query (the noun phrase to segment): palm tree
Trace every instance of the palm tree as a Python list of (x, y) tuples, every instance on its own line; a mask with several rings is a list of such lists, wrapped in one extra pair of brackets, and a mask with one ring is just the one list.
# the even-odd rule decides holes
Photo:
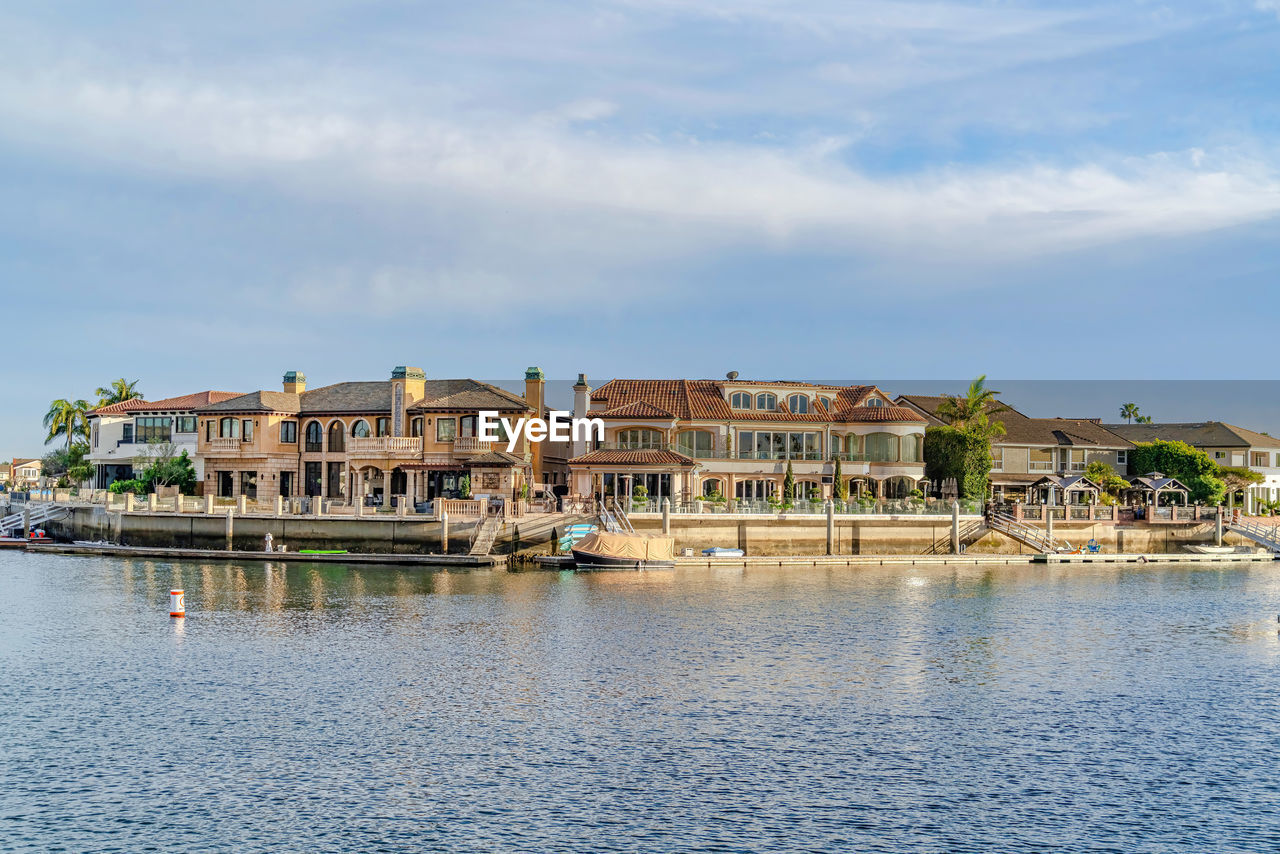
[(43, 425), (49, 430), (44, 444), (49, 444), (59, 437), (65, 437), (68, 452), (74, 440), (79, 439), (89, 440), (89, 429), (87, 414), (90, 409), (88, 402), (82, 399), (71, 401), (64, 399), (58, 399), (51, 402), (49, 409), (43, 419)]
[(143, 400), (143, 395), (135, 389), (139, 380), (129, 381), (121, 378), (112, 381), (109, 387), (100, 387), (95, 392), (99, 399), (98, 405), (99, 407), (134, 399)]
[(998, 430), (996, 435), (1005, 433), (1002, 422), (989, 423), (989, 416), (1007, 409), (995, 397), (1000, 393), (985, 387), (986, 376), (982, 375), (971, 382), (964, 396), (945, 395), (937, 410), (938, 416), (951, 425), (962, 430), (972, 426), (980, 431)]
[(1133, 423), (1133, 419), (1139, 415), (1139, 407), (1134, 403), (1126, 403), (1121, 406), (1120, 413), (1121, 417), (1125, 417), (1128, 423)]
[(1152, 416), (1148, 415), (1140, 415), (1135, 418), (1136, 423), (1144, 424), (1148, 424), (1153, 423)]

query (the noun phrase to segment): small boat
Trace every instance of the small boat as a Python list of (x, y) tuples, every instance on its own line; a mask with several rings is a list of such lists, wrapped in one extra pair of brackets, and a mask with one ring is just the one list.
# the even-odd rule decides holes
[(702, 551), (703, 556), (716, 557), (743, 557), (745, 554), (744, 550), (736, 548), (710, 547)]
[(585, 536), (571, 547), (576, 568), (580, 570), (633, 570), (674, 568), (674, 538), (669, 536), (626, 533), (598, 532)]
[(1194, 545), (1185, 545), (1184, 549), (1190, 553), (1210, 555), (1217, 554), (1253, 554), (1261, 551), (1254, 547), (1242, 545), (1238, 546)]
[(298, 551), (299, 554), (316, 555), (334, 555), (347, 554), (348, 550), (332, 550), (310, 549), (303, 549)]

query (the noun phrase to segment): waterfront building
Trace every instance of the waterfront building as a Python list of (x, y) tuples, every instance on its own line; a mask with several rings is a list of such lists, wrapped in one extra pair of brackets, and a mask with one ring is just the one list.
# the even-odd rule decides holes
[[(990, 480), (993, 496), (998, 500), (1037, 500), (1046, 491), (1042, 480), (1048, 475), (1065, 478), (1081, 475), (1089, 463), (1100, 461), (1106, 463), (1123, 476), (1127, 470), (1129, 453), (1134, 443), (1100, 423), (1100, 419), (1031, 418), (1002, 402), (1000, 410), (989, 415), (990, 419), (1004, 423), (1006, 433), (992, 439), (992, 465)], [(942, 425), (946, 422), (937, 413), (945, 397), (940, 396), (900, 395), (895, 402), (916, 412), (932, 426)]]
[(1204, 452), (1219, 465), (1247, 468), (1264, 475), (1264, 481), (1245, 489), (1246, 512), (1253, 513), (1260, 501), (1273, 501), (1280, 497), (1280, 439), (1223, 422), (1210, 421), (1189, 423), (1107, 424), (1107, 428), (1135, 443), (1157, 440), (1181, 441)]
[(158, 444), (172, 444), (178, 454), (185, 450), (193, 462), (198, 480), (203, 478), (203, 466), (197, 454), (196, 412), (200, 407), (239, 396), (238, 392), (202, 391), (182, 396), (153, 401), (132, 399), (96, 408), (88, 413), (90, 448), (86, 458), (94, 467), (93, 488), (103, 489), (120, 480), (129, 480), (141, 473)]
[(613, 379), (593, 391), (582, 374), (574, 388), (574, 416), (598, 418), (605, 424), (604, 441), (579, 442), (568, 464), (575, 495), (633, 495), (641, 485), (651, 499), (670, 498), (676, 502), (716, 495), (739, 502), (763, 502), (780, 497), (788, 463), (794, 474), (797, 500), (832, 497), (837, 456), (851, 496), (905, 498), (924, 481), (922, 443), (926, 420), (914, 411), (895, 404), (882, 390), (870, 385), (841, 386), (779, 381), (649, 379)]
[(30, 489), (38, 486), (42, 471), (42, 462), (38, 459), (25, 459), (15, 458), (8, 465), (6, 481), (16, 490)]
[(293, 370), (285, 374), (281, 391), (263, 390), (210, 404), (199, 410), (199, 453), (204, 465), (205, 494), (261, 500), (317, 495), (348, 504), (358, 500), (371, 505), (391, 504), (402, 498), (414, 502), (461, 497), (467, 484), (473, 496), (517, 497), (523, 484), (547, 482), (537, 478), (564, 478), (553, 457), (521, 440), (509, 454), (505, 437), (496, 443), (477, 436), (478, 412), (490, 409), (510, 419), (542, 414), (545, 380), (539, 368), (527, 370), (525, 397), (473, 379), (428, 379), (420, 367), (396, 367), (388, 380), (342, 382), (308, 390), (305, 374)]

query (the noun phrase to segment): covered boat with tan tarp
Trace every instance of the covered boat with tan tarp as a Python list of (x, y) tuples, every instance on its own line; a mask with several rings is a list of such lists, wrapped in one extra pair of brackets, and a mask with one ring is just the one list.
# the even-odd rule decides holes
[(669, 568), (674, 566), (674, 539), (670, 536), (622, 533), (598, 532), (586, 536), (573, 545), (572, 552), (577, 567), (585, 569), (638, 569)]

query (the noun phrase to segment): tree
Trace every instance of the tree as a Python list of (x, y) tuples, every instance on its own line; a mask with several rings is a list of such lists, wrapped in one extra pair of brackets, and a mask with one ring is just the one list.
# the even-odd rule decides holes
[(1219, 467), (1207, 454), (1181, 441), (1167, 441), (1158, 439), (1147, 443), (1138, 443), (1130, 455), (1131, 467), (1139, 473), (1159, 472), (1182, 482), (1189, 490), (1189, 499), (1194, 502), (1215, 505), (1221, 502), (1225, 489), (1225, 483), (1217, 477)]
[(784, 506), (789, 507), (794, 504), (795, 490), (795, 479), (792, 464), (790, 460), (788, 460), (785, 472), (782, 491), (782, 500)]
[(65, 399), (57, 399), (52, 402), (42, 421), (43, 425), (49, 431), (44, 444), (49, 444), (59, 437), (65, 437), (68, 452), (73, 442), (78, 439), (89, 440), (89, 429), (87, 414), (90, 408), (86, 400), (80, 399), (73, 401)]
[(129, 381), (122, 378), (112, 381), (108, 387), (99, 387), (95, 392), (99, 399), (97, 406), (99, 407), (134, 399), (143, 400), (143, 395), (136, 390), (139, 380)]
[(1127, 423), (1132, 423), (1134, 418), (1139, 415), (1139, 408), (1137, 404), (1130, 402), (1122, 405), (1120, 409), (1120, 416), (1126, 419)]
[[(990, 415), (1003, 411), (1008, 408), (997, 402), (996, 397), (999, 393), (986, 387), (986, 375), (981, 375), (971, 382), (964, 396), (945, 395), (937, 410), (938, 416), (950, 425), (962, 429), (968, 427), (971, 423), (987, 425)], [(1000, 435), (1004, 432), (1003, 425), (998, 422)]]
[(174, 444), (166, 442), (156, 442), (150, 446), (148, 456), (150, 461), (139, 478), (145, 485), (145, 492), (154, 491), (157, 486), (176, 486), (184, 494), (194, 494), (197, 474), (186, 450), (179, 452)]
[(1153, 423), (1152, 416), (1148, 415), (1139, 415), (1134, 418), (1135, 423), (1144, 424), (1148, 424)]
[(1104, 493), (1114, 498), (1123, 490), (1130, 486), (1130, 482), (1119, 476), (1111, 465), (1102, 461), (1096, 460), (1087, 465), (1084, 473), (1087, 478), (1099, 486)]
[(926, 476), (932, 481), (941, 481), (951, 478), (955, 479), (961, 497), (968, 500), (984, 500), (987, 496), (989, 477), (992, 461), (989, 437), (948, 426), (930, 426), (926, 431), (924, 442), (924, 456), (926, 463)]
[(1216, 476), (1224, 485), (1224, 495), (1236, 493), (1252, 485), (1265, 481), (1265, 476), (1261, 473), (1245, 467), (1223, 466), (1219, 465), (1216, 472)]
[(837, 455), (835, 462), (833, 480), (834, 483), (833, 494), (836, 500), (840, 502), (846, 502), (849, 497), (848, 483), (843, 479), (842, 472), (841, 461)]

